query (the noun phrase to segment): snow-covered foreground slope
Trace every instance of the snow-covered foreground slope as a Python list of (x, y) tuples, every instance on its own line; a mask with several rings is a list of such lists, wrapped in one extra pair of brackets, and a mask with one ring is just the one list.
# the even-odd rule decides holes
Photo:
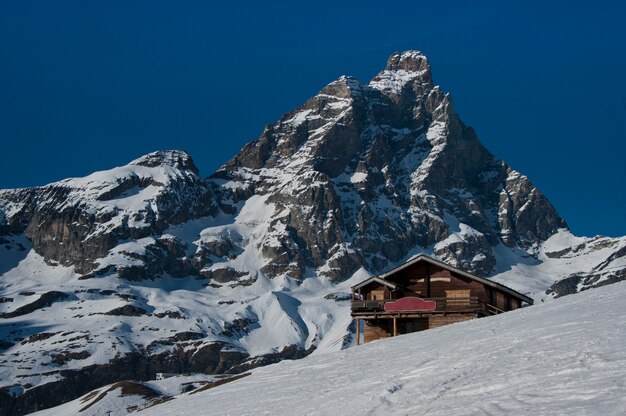
[(522, 414), (545, 415), (624, 415), (626, 410), (626, 311), (623, 300), (626, 296), (626, 282), (595, 289), (547, 303), (500, 315), (376, 342), (339, 352), (313, 356), (297, 361), (287, 361), (255, 370), (251, 376), (198, 394), (177, 399), (139, 413), (146, 416), (167, 414), (188, 415), (208, 414), (217, 415), (402, 415), (412, 414), (445, 415), (503, 415)]

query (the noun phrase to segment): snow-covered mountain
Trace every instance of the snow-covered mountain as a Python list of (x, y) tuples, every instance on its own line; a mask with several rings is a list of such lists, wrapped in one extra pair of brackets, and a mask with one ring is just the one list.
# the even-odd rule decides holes
[(67, 401), (98, 387), (124, 379), (149, 379), (157, 372), (234, 373), (283, 359), (345, 348), (353, 343), (348, 297), (349, 287), (367, 276), (382, 272), (422, 252), (483, 276), (493, 278), (538, 299), (547, 299), (626, 278), (626, 238), (574, 237), (551, 204), (527, 178), (490, 154), (455, 113), (450, 96), (433, 84), (429, 61), (419, 52), (411, 51), (392, 55), (383, 71), (366, 84), (348, 76), (337, 79), (300, 107), (265, 128), (259, 139), (249, 144), (209, 178), (201, 178), (190, 156), (182, 151), (157, 151), (124, 166), (35, 188), (0, 191), (0, 389), (0, 410), (17, 414)]

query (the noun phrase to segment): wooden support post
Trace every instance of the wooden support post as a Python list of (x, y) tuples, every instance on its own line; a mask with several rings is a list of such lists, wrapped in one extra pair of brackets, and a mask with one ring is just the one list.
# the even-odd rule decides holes
[(393, 336), (395, 337), (397, 334), (397, 320), (395, 316), (393, 318)]
[(356, 321), (356, 344), (357, 346), (360, 345), (360, 319), (357, 318)]
[(425, 280), (426, 280), (426, 298), (430, 298), (431, 296), (431, 269), (430, 264), (427, 264), (427, 276)]

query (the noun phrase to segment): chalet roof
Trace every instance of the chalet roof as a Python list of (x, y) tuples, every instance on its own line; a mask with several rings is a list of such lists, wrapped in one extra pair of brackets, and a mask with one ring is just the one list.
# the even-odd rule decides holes
[(354, 286), (353, 285), (353, 289), (359, 289), (364, 287), (372, 283), (376, 282), (386, 286), (394, 290), (401, 286), (392, 282), (388, 281), (376, 276), (373, 276)]
[[(533, 299), (506, 286), (488, 279), (479, 277), (464, 271), (424, 254), (419, 254), (419, 255), (403, 264), (375, 278), (385, 281), (389, 283), (386, 279), (390, 276), (415, 264), (421, 262), (426, 262), (445, 269), (465, 277), (479, 282), (487, 286), (490, 286), (517, 298), (529, 304), (533, 304)], [(356, 289), (362, 287), (373, 278), (371, 278), (353, 287)]]

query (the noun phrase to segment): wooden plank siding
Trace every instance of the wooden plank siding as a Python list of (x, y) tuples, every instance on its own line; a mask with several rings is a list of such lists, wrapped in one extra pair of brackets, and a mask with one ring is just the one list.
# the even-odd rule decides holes
[(364, 344), (375, 340), (381, 339), (388, 338), (393, 336), (393, 319), (383, 319), (375, 321), (366, 320), (364, 324)]
[(477, 314), (473, 314), (459, 314), (437, 315), (429, 316), (428, 329), (436, 328), (442, 326), (454, 323), (460, 322), (477, 318)]
[[(477, 318), (477, 314), (469, 313), (461, 314), (433, 315), (420, 318), (396, 318), (396, 335), (406, 334), (434, 328), (454, 323), (473, 319)], [(394, 319), (390, 318), (387, 319), (364, 320), (364, 343), (380, 339), (392, 337), (394, 333), (393, 329)]]
[(407, 289), (399, 296), (414, 296), (426, 298), (435, 297), (446, 297), (446, 290), (457, 290), (470, 289), (470, 296), (474, 296), (483, 301), (488, 302), (488, 296), (483, 284), (461, 276), (454, 275), (449, 271), (430, 264), (418, 263), (409, 268), (403, 270), (388, 278), (389, 281), (404, 285)]

